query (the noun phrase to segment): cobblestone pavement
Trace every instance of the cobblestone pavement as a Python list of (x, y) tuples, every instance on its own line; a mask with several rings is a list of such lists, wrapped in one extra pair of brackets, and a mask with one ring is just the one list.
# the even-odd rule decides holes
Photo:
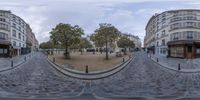
[(188, 59), (174, 58), (167, 58), (163, 56), (155, 55), (151, 55), (151, 58), (155, 60), (157, 60), (158, 57), (159, 62), (163, 63), (164, 64), (169, 66), (170, 67), (177, 69), (179, 63), (181, 65), (181, 69), (190, 70), (199, 70), (200, 72), (200, 60), (199, 58), (193, 59)]
[(13, 62), (13, 66), (19, 65), (20, 64), (26, 61), (25, 60), (24, 58), (26, 57), (26, 60), (32, 57), (32, 55), (33, 57), (35, 53), (29, 53), (29, 54), (18, 56), (11, 58), (0, 58), (0, 71), (3, 70), (7, 69), (12, 68), (11, 63), (12, 60)]
[[(78, 79), (74, 79), (64, 75), (52, 68), (48, 62), (43, 54), (38, 53), (32, 58), (21, 66), (16, 68), (9, 71), (4, 72), (0, 73), (0, 98), (7, 97), (16, 97), (20, 100), (23, 100), (20, 98), (29, 98), (30, 100), (36, 98), (49, 98), (53, 99), (60, 100), (55, 98), (64, 98), (83, 99), (87, 100), (89, 96), (90, 100), (97, 99), (108, 99), (115, 100), (120, 98), (133, 99), (135, 100), (140, 99), (149, 99), (153, 100), (168, 99), (177, 99), (188, 98), (184, 100), (189, 100), (189, 98), (200, 98), (200, 73), (179, 73), (179, 72), (164, 68), (148, 58), (146, 53), (142, 52), (135, 53), (135, 57), (132, 62), (120, 72), (110, 77), (102, 79), (89, 81), (83, 81)], [(7, 100), (14, 100), (12, 99), (4, 99)]]
[(58, 72), (50, 66), (43, 54), (39, 53), (32, 58), (27, 62), (21, 66), (16, 68), (9, 71), (4, 72), (0, 73), (0, 96), (3, 97), (17, 97), (22, 98), (20, 97), (27, 98), (49, 98), (54, 97), (52, 98), (61, 97), (71, 97), (79, 95), (81, 93), (83, 86), (83, 84), (81, 80), (73, 79), (66, 76)]
[(136, 58), (126, 67), (126, 69), (119, 73), (107, 79), (100, 80), (94, 81), (92, 86), (93, 90), (98, 96), (107, 97), (111, 98), (112, 97), (143, 97), (151, 99), (153, 98), (156, 99), (172, 99), (177, 98), (175, 99), (188, 98), (199, 98), (200, 96), (200, 73), (180, 73), (176, 71), (170, 70), (158, 65), (158, 64), (153, 62), (152, 60), (148, 58), (146, 53), (141, 53), (141, 52), (136, 54)]

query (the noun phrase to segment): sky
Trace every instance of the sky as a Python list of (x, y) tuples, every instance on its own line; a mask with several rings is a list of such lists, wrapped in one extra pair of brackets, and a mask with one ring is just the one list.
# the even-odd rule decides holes
[(17, 15), (26, 21), (31, 27), (36, 36), (39, 41), (39, 43), (44, 42), (49, 40), (49, 33), (57, 24), (62, 23), (68, 23), (74, 25), (78, 25), (84, 29), (85, 35), (89, 35), (93, 33), (95, 29), (99, 28), (99, 23), (109, 23), (113, 25), (118, 28), (121, 32), (126, 33), (132, 34), (137, 36), (143, 41), (145, 34), (145, 28), (147, 23), (151, 16), (152, 16), (156, 13), (160, 13), (164, 11), (170, 10), (181, 9), (200, 9), (200, 0), (0, 0), (0, 10), (11, 10), (12, 13)]

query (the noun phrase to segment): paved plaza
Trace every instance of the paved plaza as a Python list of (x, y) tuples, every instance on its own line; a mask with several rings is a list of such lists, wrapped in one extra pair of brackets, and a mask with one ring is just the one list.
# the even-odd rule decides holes
[(35, 52), (31, 53), (25, 55), (17, 56), (10, 58), (0, 58), (0, 71), (1, 71), (13, 68), (14, 67), (18, 66), (23, 63), (27, 61), (29, 59), (35, 55)]
[(84, 80), (72, 78), (65, 75), (56, 70), (50, 65), (46, 59), (46, 56), (41, 53), (37, 53), (20, 66), (10, 70), (1, 72), (0, 75), (0, 98), (4, 98), (6, 100), (12, 100), (16, 99), (23, 100), (28, 99), (32, 100), (38, 99), (47, 100), (51, 99), (60, 100), (72, 99), (76, 100), (83, 99), (106, 99), (110, 100), (131, 99), (136, 100), (141, 99), (139, 100), (147, 99), (151, 100), (170, 99), (170, 100), (174, 99), (179, 100), (187, 98), (186, 100), (190, 98), (200, 98), (200, 73), (197, 72), (193, 73), (181, 73), (177, 71), (171, 70), (159, 65), (148, 57), (147, 53), (143, 52), (137, 52), (134, 59), (121, 71), (112, 76), (103, 79), (95, 80)]
[(168, 58), (164, 56), (154, 55), (148, 54), (148, 57), (152, 59), (154, 61), (160, 64), (161, 66), (169, 68), (174, 70), (178, 70), (178, 66), (180, 65), (181, 71), (188, 72), (200, 72), (200, 59), (198, 58), (193, 59), (189, 59), (173, 58)]

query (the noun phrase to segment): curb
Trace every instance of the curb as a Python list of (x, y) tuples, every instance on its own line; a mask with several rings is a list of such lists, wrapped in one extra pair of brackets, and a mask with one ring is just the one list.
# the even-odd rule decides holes
[(187, 71), (181, 70), (177, 70), (173, 68), (168, 67), (165, 65), (158, 62), (151, 57), (148, 56), (150, 59), (159, 65), (167, 69), (181, 73), (200, 73), (200, 70), (194, 71)]
[(111, 69), (106, 70), (98, 72), (85, 73), (81, 71), (77, 71), (72, 69), (66, 68), (64, 68), (58, 64), (57, 64), (52, 61), (47, 57), (47, 60), (52, 66), (54, 68), (65, 75), (67, 75), (67, 76), (79, 79), (86, 80), (96, 80), (106, 78), (115, 74), (125, 68), (135, 57), (132, 57), (128, 60), (122, 63), (121, 63), (115, 67)]
[[(28, 57), (26, 58), (26, 61), (23, 60), (23, 61), (15, 65), (12, 66), (14, 67), (8, 66), (11, 68), (6, 68), (2, 70), (0, 70), (0, 72), (3, 72), (8, 71), (14, 69), (27, 62), (27, 61), (34, 56), (36, 55), (33, 55), (30, 57), (27, 56), (31, 56), (29, 55), (25, 56)], [(28, 58), (29, 58), (29, 59), (27, 59)]]

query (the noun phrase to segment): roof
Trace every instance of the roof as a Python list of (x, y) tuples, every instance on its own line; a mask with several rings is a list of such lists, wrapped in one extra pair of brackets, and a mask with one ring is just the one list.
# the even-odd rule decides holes
[(11, 13), (11, 11), (9, 10), (0, 10), (0, 12), (4, 12)]

